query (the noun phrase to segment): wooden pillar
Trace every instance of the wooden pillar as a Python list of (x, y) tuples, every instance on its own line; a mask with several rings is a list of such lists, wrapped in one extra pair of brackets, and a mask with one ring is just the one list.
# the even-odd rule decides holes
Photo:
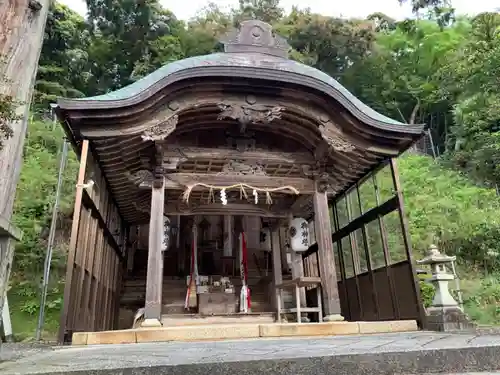
[(313, 196), (315, 228), (316, 234), (316, 239), (318, 246), (318, 259), (320, 272), (323, 297), (323, 305), (326, 316), (324, 320), (328, 321), (337, 320), (344, 320), (341, 314), (339, 294), (335, 266), (329, 210), (326, 192), (320, 192), (316, 191)]
[[(280, 237), (279, 226), (272, 228), (271, 237), (271, 243), (273, 258), (273, 286), (281, 284), (283, 280), (282, 277), (281, 252)], [(275, 287), (275, 290), (273, 294), (273, 298), (275, 303), (275, 310), (278, 314), (277, 319), (279, 322), (281, 318), (280, 310), (282, 306), (281, 295), (281, 291), (278, 291)]]
[(231, 215), (224, 215), (224, 234), (223, 253), (225, 257), (229, 257), (233, 256), (233, 216)]
[(127, 270), (130, 274), (133, 270), (134, 266), (134, 261), (137, 244), (135, 243), (131, 244), (130, 244), (128, 248), (127, 263)]
[(290, 269), (287, 256), (288, 251), (286, 246), (287, 242), (287, 232), (286, 228), (280, 226), (279, 231), (280, 240), (281, 252), (281, 264), (282, 270), (286, 270), (286, 274), (288, 274)]
[(413, 258), (407, 219), (405, 212), (402, 190), (399, 178), (399, 174), (396, 160), (395, 158), (391, 158), (390, 162), (392, 178), (398, 201), (398, 209), (403, 238), (407, 259), (410, 269), (410, 276), (412, 280), (413, 291), (415, 299), (416, 308), (419, 316), (419, 328), (425, 328), (427, 319), (420, 292), (419, 281), (415, 267), (415, 263)]
[(145, 320), (141, 326), (161, 326), (162, 290), (162, 285), (163, 277), (162, 273), (163, 267), (163, 256), (162, 252), (164, 231), (164, 202), (165, 198), (164, 181), (164, 177), (153, 183), (151, 203), (151, 212), (149, 228), (148, 257), (146, 290), (145, 313)]
[[(194, 221), (192, 229), (193, 247), (193, 252), (192, 256), (194, 257), (193, 264), (194, 265), (193, 274), (195, 278), (196, 286), (198, 286), (199, 282), (199, 271), (198, 262), (199, 264), (198, 255), (198, 232), (199, 234), (198, 226), (199, 218), (195, 217), (195, 221)], [(196, 291), (197, 293), (197, 288)]]
[[(303, 260), (302, 254), (294, 251), (290, 247), (288, 250), (290, 254), (292, 266), (291, 265), (292, 277), (293, 279), (305, 276), (304, 275), (304, 271)], [(305, 307), (306, 305), (306, 296), (304, 287), (299, 289), (300, 302), (300, 306)], [(291, 227), (291, 222), (293, 219), (293, 215), (289, 215), (289, 228)], [(289, 229), (288, 231), (287, 236), (289, 236)], [(291, 238), (289, 242), (291, 245)]]
[(76, 188), (75, 199), (71, 232), (67, 258), (67, 267), (66, 272), (63, 305), (60, 321), (58, 340), (61, 345), (63, 343), (69, 319), (73, 313), (69, 307), (74, 306), (72, 298), (75, 298), (75, 292), (73, 289), (73, 280), (77, 248), (77, 241), (79, 232), (82, 207), (83, 190), (85, 181), (85, 175), (87, 163), (87, 159), (89, 150), (89, 140), (84, 140), (81, 147), (80, 164), (78, 178)]

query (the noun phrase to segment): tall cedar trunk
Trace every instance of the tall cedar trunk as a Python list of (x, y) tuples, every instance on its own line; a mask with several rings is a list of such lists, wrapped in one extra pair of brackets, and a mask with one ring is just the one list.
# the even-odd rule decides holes
[[(16, 99), (20, 104), (17, 112), (21, 119), (10, 124), (13, 131), (13, 136), (4, 142), (4, 146), (0, 153), (0, 218), (5, 219), (10, 222), (12, 215), (16, 189), (22, 163), (22, 151), (27, 128), (29, 110), (38, 63), (43, 41), (45, 25), (49, 8), (50, 0), (0, 0), (0, 94), (9, 95)], [(3, 306), (3, 300), (12, 263), (14, 241), (9, 240), (9, 237), (0, 237), (0, 314)]]

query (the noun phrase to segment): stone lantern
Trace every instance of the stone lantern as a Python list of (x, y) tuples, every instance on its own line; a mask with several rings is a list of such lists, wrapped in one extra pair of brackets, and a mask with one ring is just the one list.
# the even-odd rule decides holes
[(430, 265), (432, 276), (428, 281), (434, 286), (435, 294), (432, 304), (427, 310), (427, 329), (438, 331), (450, 331), (474, 328), (474, 325), (460, 307), (457, 302), (450, 293), (448, 283), (454, 280), (455, 276), (449, 272), (447, 266), (449, 266), (456, 260), (456, 256), (450, 256), (441, 253), (435, 245), (431, 245), (428, 252), (427, 256), (421, 260), (416, 262), (420, 265)]

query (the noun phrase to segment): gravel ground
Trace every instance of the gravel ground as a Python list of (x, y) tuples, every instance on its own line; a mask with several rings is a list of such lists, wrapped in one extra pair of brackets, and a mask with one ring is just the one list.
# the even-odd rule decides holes
[(49, 344), (37, 343), (0, 343), (0, 362), (13, 361), (28, 356), (40, 353), (46, 351), (51, 351), (53, 348), (53, 346)]

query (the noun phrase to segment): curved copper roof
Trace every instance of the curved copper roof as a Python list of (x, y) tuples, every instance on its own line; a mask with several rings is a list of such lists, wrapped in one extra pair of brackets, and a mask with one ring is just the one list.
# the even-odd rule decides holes
[[(319, 70), (296, 61), (291, 60), (286, 57), (288, 47), (283, 39), (273, 35), (269, 25), (259, 21), (247, 21), (242, 24), (239, 34), (225, 42), (226, 52), (186, 58), (166, 65), (132, 84), (118, 90), (102, 95), (78, 99), (61, 99), (58, 103), (60, 108), (64, 110), (106, 109), (121, 108), (137, 104), (151, 97), (169, 85), (185, 79), (216, 77), (228, 77), (258, 79), (268, 80), (294, 84), (319, 91), (327, 95), (340, 104), (357, 119), (367, 124), (383, 130), (394, 131), (411, 134), (421, 134), (425, 125), (410, 125), (397, 121), (379, 113), (363, 103), (333, 78)], [(256, 40), (255, 36), (256, 30), (260, 33)]]
[[(259, 150), (274, 151), (280, 160), (264, 160), (263, 167), (267, 176), (312, 186), (314, 172), (329, 170), (331, 192), (340, 193), (382, 162), (408, 149), (423, 133), (424, 125), (408, 125), (386, 117), (365, 105), (334, 79), (321, 71), (287, 58), (288, 46), (283, 39), (273, 34), (270, 25), (257, 21), (247, 21), (242, 24), (239, 30), (225, 41), (225, 52), (189, 58), (168, 64), (129, 86), (104, 95), (80, 99), (60, 99), (56, 112), (72, 142), (76, 145), (82, 139), (90, 139), (93, 155), (124, 219), (129, 223), (146, 222), (150, 211), (137, 208), (150, 203), (150, 191), (138, 189), (134, 175), (145, 170), (151, 170), (156, 162), (156, 143), (141, 136), (144, 131), (167, 124), (174, 119), (175, 124), (169, 127), (168, 142), (162, 143), (165, 158), (176, 158), (181, 154), (183, 161), (175, 169), (176, 177), (200, 175), (212, 177), (224, 170), (227, 161), (221, 156), (214, 158), (212, 149), (222, 149), (233, 156), (232, 146), (228, 146), (226, 133), (238, 123), (238, 118), (227, 114), (221, 117), (221, 107), (236, 108), (240, 105), (283, 109), (281, 115), (272, 122), (252, 122), (251, 127), (259, 146), (252, 155), (246, 154), (251, 160), (260, 159)], [(179, 197), (182, 193), (183, 182), (179, 180), (169, 188), (166, 205), (176, 212), (185, 208)], [(290, 196), (283, 194), (275, 199), (276, 206), (291, 207)], [(196, 191), (196, 202), (205, 202), (208, 191)], [(293, 205), (304, 212), (310, 209), (310, 198), (305, 206), (298, 200)], [(294, 156), (301, 156), (301, 161), (293, 162)], [(304, 185), (300, 192), (307, 194)], [(344, 148), (344, 142), (349, 145), (354, 147)]]

